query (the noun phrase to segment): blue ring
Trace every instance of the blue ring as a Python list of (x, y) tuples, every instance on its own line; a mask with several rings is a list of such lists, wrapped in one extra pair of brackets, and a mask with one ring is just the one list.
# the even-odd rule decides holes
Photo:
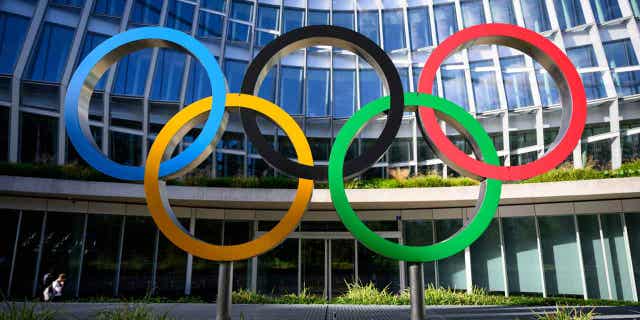
[[(227, 90), (224, 76), (216, 60), (206, 47), (194, 38), (182, 32), (172, 29), (161, 27), (144, 27), (134, 29), (111, 37), (92, 50), (80, 64), (72, 77), (67, 92), (65, 102), (65, 115), (66, 129), (72, 143), (81, 157), (89, 164), (104, 174), (123, 180), (140, 181), (144, 179), (144, 167), (138, 166), (122, 165), (111, 160), (96, 147), (93, 137), (86, 137), (83, 130), (79, 113), (79, 98), (85, 83), (91, 72), (101, 60), (123, 46), (142, 40), (164, 40), (182, 48), (196, 58), (204, 67), (209, 78), (213, 97), (212, 108), (201, 132), (192, 144), (176, 156), (162, 163), (160, 169), (160, 176), (166, 176), (176, 173), (193, 162), (211, 145), (223, 120)], [(82, 120), (88, 130), (88, 112), (82, 115)]]

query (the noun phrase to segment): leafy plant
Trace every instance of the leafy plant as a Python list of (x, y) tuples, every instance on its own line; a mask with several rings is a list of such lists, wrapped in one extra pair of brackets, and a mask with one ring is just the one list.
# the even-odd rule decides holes
[(116, 309), (100, 311), (95, 317), (96, 320), (171, 320), (176, 318), (169, 317), (168, 313), (160, 314), (156, 314), (152, 312), (148, 305), (141, 304), (137, 304), (133, 305), (128, 304), (123, 307), (120, 307)]
[(4, 301), (6, 302), (3, 302), (4, 306), (0, 308), (0, 320), (51, 320), (55, 319), (56, 312), (49, 310), (39, 309), (37, 304), (24, 302), (20, 303)]
[(545, 313), (536, 315), (537, 320), (592, 320), (595, 315), (593, 310), (585, 313), (583, 310), (572, 308), (574, 309), (562, 308), (556, 305), (556, 311), (552, 313)]

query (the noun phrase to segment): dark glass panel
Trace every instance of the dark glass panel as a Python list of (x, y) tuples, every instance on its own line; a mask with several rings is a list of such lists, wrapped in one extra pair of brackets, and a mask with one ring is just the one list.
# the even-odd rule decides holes
[(5, 12), (0, 12), (0, 74), (12, 74), (16, 60), (22, 48), (22, 44), (29, 26), (29, 18)]
[(156, 243), (156, 236), (157, 230), (151, 218), (146, 216), (127, 216), (125, 220), (125, 230), (122, 253), (122, 258), (120, 274), (119, 295), (128, 297), (143, 296), (150, 294), (153, 290), (152, 278), (153, 260)]
[(53, 163), (56, 161), (57, 149), (58, 127), (58, 119), (46, 116), (22, 112), (20, 122), (20, 162), (27, 163)]
[(298, 239), (287, 239), (279, 245), (258, 258), (258, 284), (257, 288), (260, 293), (271, 295), (282, 295), (286, 294), (297, 293), (298, 287)]
[(5, 296), (7, 295), (8, 285), (14, 251), (14, 246), (16, 242), (16, 235), (18, 227), (19, 212), (12, 210), (2, 209), (4, 210), (0, 210), (0, 243), (3, 245), (0, 245), (0, 295)]
[(114, 293), (116, 278), (117, 262), (120, 243), (121, 227), (125, 216), (115, 215), (92, 214), (88, 216), (86, 239), (80, 289), (80, 296), (112, 296)]
[(40, 283), (42, 278), (35, 276), (37, 259), (40, 249), (41, 234), (43, 225), (43, 213), (39, 212), (23, 211), (22, 216), (16, 253), (14, 272), (11, 287), (11, 297), (20, 300), (24, 298), (32, 297), (34, 280), (38, 281), (38, 288), (43, 287)]

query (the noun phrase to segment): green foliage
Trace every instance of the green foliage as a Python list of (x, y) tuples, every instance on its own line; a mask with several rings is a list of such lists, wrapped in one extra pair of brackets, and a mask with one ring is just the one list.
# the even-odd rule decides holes
[(536, 318), (539, 320), (592, 320), (595, 315), (593, 310), (585, 313), (584, 311), (575, 308), (571, 309), (567, 308), (556, 307), (556, 311), (552, 313), (546, 313), (537, 315)]
[(112, 310), (105, 310), (98, 313), (95, 317), (96, 320), (171, 320), (176, 319), (168, 316), (167, 313), (163, 314), (156, 314), (152, 312), (150, 308), (146, 305), (142, 304), (137, 304), (135, 305), (128, 305)]
[(596, 179), (616, 178), (633, 177), (640, 176), (640, 160), (635, 160), (624, 164), (618, 169), (601, 171), (590, 167), (579, 169), (568, 167), (563, 167), (555, 169), (536, 177), (526, 180), (525, 183), (551, 182), (564, 181), (589, 180)]
[(374, 305), (401, 305), (409, 303), (409, 297), (408, 292), (403, 292), (397, 295), (390, 292), (387, 287), (380, 290), (371, 282), (365, 285), (359, 282), (354, 283), (347, 283), (347, 291), (342, 295), (334, 299), (332, 302), (338, 304)]
[(436, 187), (472, 186), (478, 184), (478, 181), (464, 177), (455, 177), (445, 178), (435, 175), (425, 175), (402, 179), (380, 179), (362, 180), (358, 179), (346, 182), (345, 184), (345, 188), (350, 189), (368, 189), (391, 188), (413, 188)]
[(54, 311), (46, 310), (39, 309), (37, 304), (24, 302), (20, 303), (12, 302), (3, 302), (4, 306), (0, 306), (0, 320), (51, 320), (55, 319), (56, 314)]
[(232, 302), (235, 304), (322, 304), (327, 303), (325, 299), (316, 295), (310, 294), (306, 288), (302, 290), (301, 294), (287, 294), (280, 296), (270, 296), (252, 292), (242, 289), (238, 291), (234, 291), (232, 294)]

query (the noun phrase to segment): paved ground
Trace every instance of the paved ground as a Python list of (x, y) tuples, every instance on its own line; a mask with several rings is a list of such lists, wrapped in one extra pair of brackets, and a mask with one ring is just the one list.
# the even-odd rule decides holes
[[(233, 305), (233, 319), (256, 320), (299, 320), (303, 319), (316, 320), (409, 320), (409, 306), (362, 306), (340, 305)], [(431, 306), (426, 309), (427, 319), (536, 319), (535, 315), (556, 310), (552, 307), (497, 307), (455, 306)], [(159, 313), (166, 313), (178, 319), (199, 320), (215, 320), (215, 304), (152, 304), (150, 308)], [(62, 303), (60, 304), (48, 304), (44, 307), (57, 310), (59, 320), (78, 320), (93, 319), (96, 313), (102, 310), (114, 308), (122, 308), (123, 304), (114, 304)], [(594, 310), (597, 314), (596, 319), (640, 319), (640, 307), (599, 307)], [(587, 311), (594, 309), (588, 306)]]

